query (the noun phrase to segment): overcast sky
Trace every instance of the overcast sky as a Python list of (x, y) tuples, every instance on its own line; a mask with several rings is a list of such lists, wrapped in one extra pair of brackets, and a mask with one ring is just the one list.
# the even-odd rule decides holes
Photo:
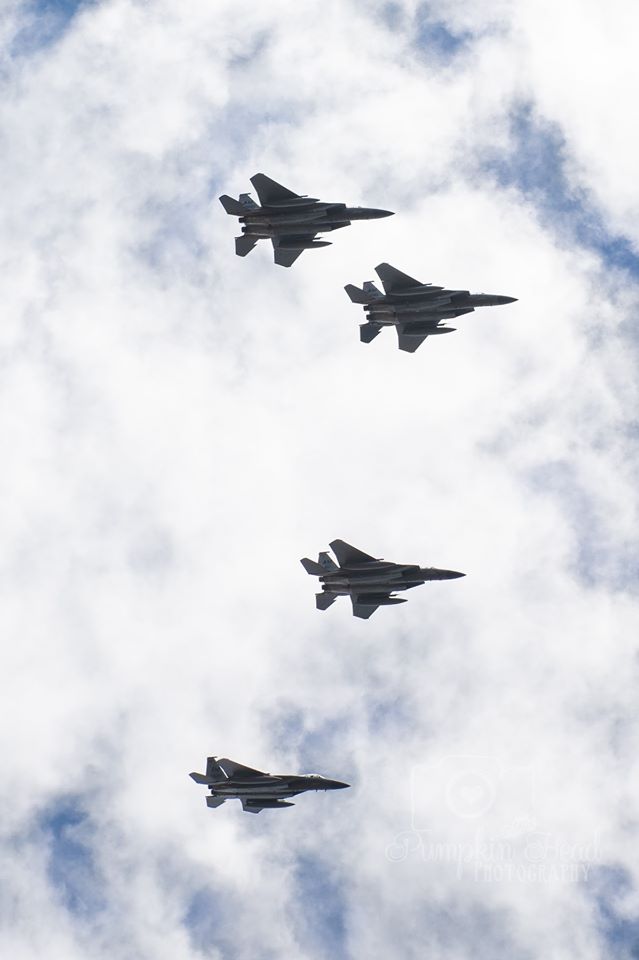
[[(9, 960), (389, 960), (630, 960), (639, 950), (638, 489), (639, 132), (637, 122), (639, 7), (631, 0), (442, 0), (430, 3), (362, 0), (106, 0), (94, 2), (2, 0), (0, 16), (1, 299), (0, 352), (1, 847), (0, 954)], [(395, 210), (396, 216), (339, 230), (327, 249), (304, 253), (289, 271), (276, 266), (263, 242), (244, 260), (233, 254), (237, 225), (216, 198), (246, 191), (258, 171), (313, 197)], [(456, 336), (429, 341), (414, 355), (401, 354), (391, 331), (364, 346), (357, 337), (362, 315), (342, 286), (370, 280), (380, 260), (431, 283), (517, 297), (519, 302), (459, 318)], [(354, 620), (344, 599), (323, 614), (314, 609), (315, 584), (298, 563), (340, 537), (377, 556), (466, 571), (464, 580), (427, 584), (367, 621)], [(212, 812), (188, 775), (215, 754), (275, 772), (316, 772), (352, 783), (351, 790), (303, 795), (289, 810), (246, 816), (235, 801)]]

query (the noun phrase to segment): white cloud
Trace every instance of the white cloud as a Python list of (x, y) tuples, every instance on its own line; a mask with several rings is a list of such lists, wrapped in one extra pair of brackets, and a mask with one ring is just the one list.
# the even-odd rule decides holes
[[(452, 30), (479, 32), (448, 66), (415, 50), (410, 17), (390, 33), (376, 5), (249, 3), (136, 4), (122, 1), (85, 7), (55, 44), (11, 62), (1, 108), (6, 150), (0, 398), (3, 637), (4, 773), (0, 796), (8, 889), (3, 953), (17, 957), (48, 957), (323, 957), (296, 855), (323, 862), (321, 878), (344, 908), (345, 956), (464, 956), (604, 957), (593, 883), (481, 877), (430, 856), (411, 829), (413, 814), (428, 818), (468, 758), (487, 758), (483, 775), (499, 791), (486, 816), (466, 822), (439, 805), (439, 831), (457, 843), (510, 830), (520, 855), (529, 833), (568, 842), (634, 875), (632, 797), (636, 760), (636, 606), (629, 591), (637, 471), (632, 326), (637, 292), (590, 252), (557, 236), (530, 201), (475, 174), (487, 144), (508, 145), (510, 113), (525, 92), (562, 131), (575, 158), (573, 183), (591, 190), (611, 226), (626, 230), (627, 184), (611, 160), (597, 191), (590, 173), (609, 151), (593, 156), (588, 104), (575, 99), (579, 75), (540, 74), (534, 52), (550, 32), (538, 5), (450, 4), (441, 13)], [(238, 193), (258, 168), (312, 195), (390, 207), (396, 217), (338, 232), (332, 247), (281, 271), (261, 246), (245, 261), (233, 256), (234, 223), (216, 204), (220, 192)], [(383, 259), (425, 280), (518, 296), (519, 303), (460, 319), (458, 334), (405, 357), (388, 332), (366, 348), (356, 338), (361, 317), (341, 288), (368, 278)], [(338, 535), (380, 555), (466, 570), (466, 580), (424, 586), (404, 606), (355, 622), (343, 601), (322, 616), (313, 609), (314, 583), (296, 562)], [(186, 774), (215, 752), (270, 769), (308, 767), (353, 783), (350, 792), (303, 797), (287, 814), (249, 818), (229, 805), (213, 814)], [(51, 812), (68, 796), (86, 817), (81, 833), (104, 904), (83, 917), (69, 913), (46, 865)], [(591, 10), (570, 42), (576, 62), (586, 57), (599, 13)], [(411, 800), (411, 771), (433, 771), (432, 793)], [(214, 913), (204, 947), (195, 932), (193, 902)], [(531, 811), (518, 807), (522, 770), (534, 780)], [(405, 860), (388, 859), (399, 835), (414, 845)]]

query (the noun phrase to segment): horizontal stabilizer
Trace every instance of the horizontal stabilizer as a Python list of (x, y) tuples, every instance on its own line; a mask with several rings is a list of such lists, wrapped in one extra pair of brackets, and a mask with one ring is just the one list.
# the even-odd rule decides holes
[(352, 302), (360, 304), (367, 304), (371, 298), (365, 294), (363, 290), (352, 284), (347, 284), (344, 288)]
[(337, 600), (338, 596), (337, 594), (326, 592), (316, 593), (316, 608), (319, 610), (326, 610)]
[(221, 797), (211, 796), (207, 796), (206, 801), (207, 807), (212, 808), (217, 808), (225, 802), (225, 798)]
[(250, 236), (243, 235), (235, 238), (235, 245), (236, 255), (243, 257), (250, 253), (253, 249), (257, 242), (257, 238)]
[(360, 325), (360, 340), (364, 343), (369, 343), (381, 332), (381, 325), (373, 322), (370, 322)]
[(228, 215), (241, 216), (246, 215), (247, 211), (246, 207), (239, 201), (227, 195), (222, 195), (219, 199)]
[(301, 558), (301, 563), (308, 574), (316, 576), (321, 576), (326, 572), (320, 564), (315, 562), (308, 558)]
[(206, 785), (210, 782), (208, 778), (204, 775), (196, 772), (191, 772), (189, 775), (195, 782), (202, 785)]

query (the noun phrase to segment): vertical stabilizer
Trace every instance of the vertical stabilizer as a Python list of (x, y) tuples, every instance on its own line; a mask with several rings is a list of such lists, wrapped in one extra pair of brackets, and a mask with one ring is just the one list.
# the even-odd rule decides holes
[(206, 774), (206, 779), (207, 783), (213, 783), (223, 781), (227, 779), (227, 775), (221, 766), (217, 757), (207, 757)]
[(363, 285), (363, 292), (366, 297), (366, 302), (369, 302), (374, 299), (378, 299), (383, 297), (384, 295), (375, 285), (372, 281), (366, 281)]
[(246, 211), (258, 210), (260, 208), (251, 197), (249, 193), (243, 193), (239, 195), (239, 203), (244, 207)]

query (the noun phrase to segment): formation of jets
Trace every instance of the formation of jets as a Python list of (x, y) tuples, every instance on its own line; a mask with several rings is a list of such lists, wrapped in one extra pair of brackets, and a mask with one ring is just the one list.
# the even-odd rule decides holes
[[(235, 242), (237, 256), (245, 257), (261, 238), (272, 240), (275, 264), (290, 267), (304, 250), (328, 246), (328, 241), (316, 240), (317, 235), (347, 226), (354, 220), (376, 219), (392, 215), (390, 211), (326, 202), (294, 192), (259, 172), (250, 179), (259, 199), (259, 205), (246, 192), (236, 200), (226, 194), (219, 198), (227, 213), (237, 217), (242, 225), (242, 234)], [(455, 331), (447, 323), (480, 307), (513, 303), (515, 298), (500, 295), (472, 294), (466, 290), (454, 290), (421, 282), (384, 262), (374, 268), (383, 286), (383, 293), (371, 282), (364, 282), (362, 289), (347, 283), (345, 290), (352, 301), (363, 306), (367, 320), (360, 327), (360, 341), (370, 343), (384, 327), (396, 327), (400, 350), (413, 353), (427, 337)], [(367, 620), (380, 606), (391, 606), (406, 602), (395, 594), (431, 581), (456, 579), (466, 575), (456, 571), (388, 561), (373, 557), (340, 539), (329, 543), (336, 560), (326, 552), (320, 552), (317, 563), (305, 557), (300, 561), (308, 574), (319, 577), (322, 591), (316, 594), (316, 609), (325, 610), (340, 596), (350, 597), (354, 617)], [(314, 774), (301, 775), (271, 774), (238, 763), (227, 758), (208, 757), (205, 774), (190, 773), (192, 780), (210, 789), (206, 801), (208, 807), (217, 808), (229, 799), (240, 799), (244, 812), (257, 813), (265, 809), (281, 809), (291, 806), (290, 798), (307, 791), (334, 790), (349, 787), (347, 783)]]

